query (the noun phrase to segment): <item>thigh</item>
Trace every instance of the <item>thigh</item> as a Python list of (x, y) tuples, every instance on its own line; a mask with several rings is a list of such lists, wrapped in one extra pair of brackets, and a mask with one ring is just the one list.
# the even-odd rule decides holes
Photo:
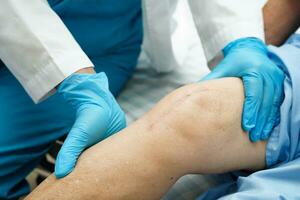
[[(252, 170), (254, 171), (264, 169), (266, 165), (266, 141), (261, 141), (256, 143), (252, 143), (247, 132), (243, 131), (242, 126), (242, 116), (244, 100), (244, 89), (242, 81), (236, 78), (229, 78), (225, 79), (221, 79), (205, 83), (200, 87), (199, 96), (192, 99), (198, 104), (202, 101), (198, 107), (199, 115), (193, 115), (195, 120), (193, 124), (189, 124), (190, 128), (186, 127), (187, 132), (193, 131), (199, 134), (198, 144), (199, 150), (203, 153), (199, 155), (199, 159), (204, 158), (206, 165), (202, 171), (210, 173), (218, 173), (229, 172), (239, 170)], [(204, 126), (200, 127), (196, 124), (200, 124), (204, 122)], [(204, 97), (200, 97), (201, 93)]]

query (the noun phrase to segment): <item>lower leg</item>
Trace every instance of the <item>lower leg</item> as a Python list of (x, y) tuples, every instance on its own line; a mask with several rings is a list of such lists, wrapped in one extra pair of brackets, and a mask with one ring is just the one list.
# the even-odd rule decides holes
[(178, 178), (187, 173), (215, 173), (246, 169), (255, 170), (265, 168), (265, 142), (254, 144), (249, 141), (247, 134), (241, 130), (241, 116), (243, 100), (243, 87), (241, 81), (237, 79), (223, 79), (205, 83), (190, 85), (177, 90), (166, 97), (153, 108), (149, 113), (126, 129), (118, 134), (100, 143), (86, 151), (81, 157), (74, 172), (64, 179), (58, 181), (52, 176), (27, 198), (30, 199), (159, 199)]

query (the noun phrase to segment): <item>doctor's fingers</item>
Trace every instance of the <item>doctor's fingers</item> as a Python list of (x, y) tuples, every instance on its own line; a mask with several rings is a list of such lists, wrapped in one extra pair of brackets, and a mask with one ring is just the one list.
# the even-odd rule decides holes
[(228, 62), (229, 58), (225, 58), (221, 63), (216, 66), (212, 71), (199, 81), (199, 82), (211, 80), (220, 78), (225, 77), (237, 77), (238, 73), (237, 70), (241, 69), (237, 66), (234, 66)]
[(256, 74), (251, 75), (243, 77), (244, 91), (245, 95), (244, 108), (243, 106), (242, 126), (244, 130), (245, 131), (251, 133), (252, 129), (254, 129), (257, 123), (257, 119), (259, 111), (259, 109), (262, 103), (263, 97), (263, 81), (262, 77)]
[(274, 101), (275, 87), (272, 81), (269, 77), (264, 77), (263, 82), (263, 90), (262, 103), (261, 103), (257, 117), (257, 122), (254, 129), (250, 132), (250, 137), (253, 142), (256, 142), (263, 139), (264, 131), (267, 135), (272, 130), (267, 130), (268, 126), (270, 126), (273, 128), (274, 123), (269, 124), (270, 115), (272, 114), (273, 104)]
[(55, 176), (58, 178), (62, 178), (66, 176), (72, 172), (75, 167), (77, 160), (86, 147), (86, 141), (83, 140), (85, 139), (81, 137), (81, 130), (74, 128), (73, 127), (66, 139), (60, 151), (56, 160), (55, 167)]
[(282, 81), (283, 82), (276, 82), (275, 86), (273, 102), (271, 111), (266, 125), (264, 128), (263, 134), (261, 139), (264, 140), (268, 139), (274, 127), (275, 127), (279, 124), (280, 120), (280, 108), (282, 103), (284, 99), (283, 78)]

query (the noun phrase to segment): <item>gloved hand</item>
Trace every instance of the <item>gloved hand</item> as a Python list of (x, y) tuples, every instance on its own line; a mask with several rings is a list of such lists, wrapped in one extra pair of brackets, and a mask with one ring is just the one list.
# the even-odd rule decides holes
[(98, 74), (74, 74), (62, 82), (58, 89), (58, 93), (63, 96), (63, 98), (75, 108), (76, 112), (76, 120), (65, 141), (57, 157), (55, 168), (55, 174), (57, 178), (62, 178), (72, 172), (81, 153), (87, 148), (106, 138), (122, 129), (126, 126), (125, 114), (121, 109), (113, 96), (108, 89), (108, 81), (106, 76), (103, 72)]
[(202, 80), (207, 80), (225, 77), (237, 77), (242, 78), (245, 91), (245, 99), (242, 120), (242, 126), (245, 131), (249, 132), (249, 136), (251, 141), (255, 142), (268, 139), (274, 127), (278, 125), (280, 118), (280, 106), (284, 98), (283, 87), (284, 74), (282, 70), (277, 67), (269, 58), (267, 48), (261, 40), (254, 38), (243, 38), (230, 43), (223, 49), (224, 57), (223, 61), (210, 73)]

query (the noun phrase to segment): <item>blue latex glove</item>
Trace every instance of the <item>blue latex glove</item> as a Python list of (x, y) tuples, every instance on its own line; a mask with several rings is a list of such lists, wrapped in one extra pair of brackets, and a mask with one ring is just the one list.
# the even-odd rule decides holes
[(224, 60), (210, 73), (202, 80), (207, 80), (225, 77), (237, 77), (242, 78), (244, 84), (245, 94), (245, 99), (242, 120), (242, 126), (245, 131), (249, 132), (249, 136), (251, 141), (255, 142), (268, 139), (274, 127), (278, 125), (280, 117), (280, 106), (284, 98), (283, 87), (284, 74), (282, 70), (277, 67), (269, 58), (267, 48), (261, 40), (254, 38), (243, 38), (230, 43), (223, 49), (224, 56)]
[(57, 157), (55, 168), (55, 174), (57, 178), (62, 178), (72, 172), (81, 153), (87, 148), (93, 145), (115, 133), (123, 129), (126, 125), (125, 115), (109, 90), (107, 77), (103, 72), (98, 74), (74, 74), (62, 82), (58, 89), (58, 93), (63, 96), (63, 98), (75, 108), (76, 112), (76, 120), (65, 141)]

